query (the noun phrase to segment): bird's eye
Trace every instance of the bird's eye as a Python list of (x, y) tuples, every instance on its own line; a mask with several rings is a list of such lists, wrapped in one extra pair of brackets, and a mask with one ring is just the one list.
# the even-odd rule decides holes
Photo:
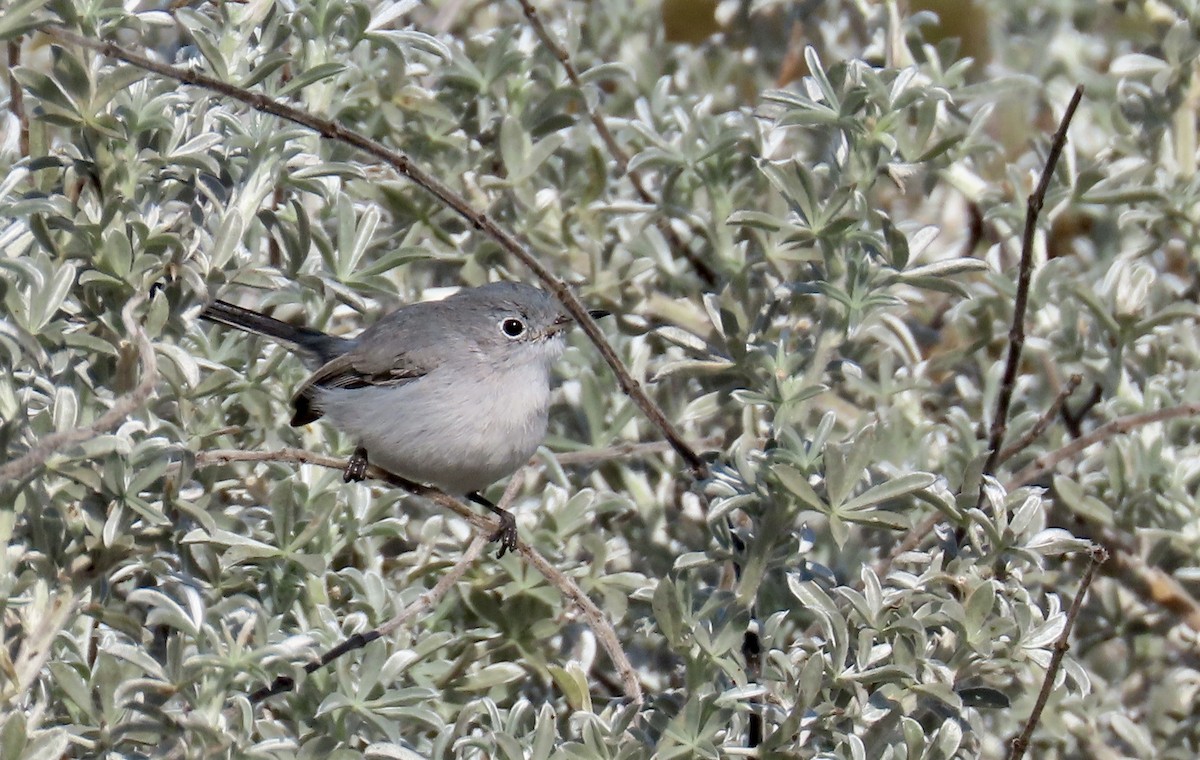
[(526, 325), (520, 319), (514, 318), (506, 318), (500, 323), (501, 330), (507, 337), (514, 338), (521, 336), (526, 330)]

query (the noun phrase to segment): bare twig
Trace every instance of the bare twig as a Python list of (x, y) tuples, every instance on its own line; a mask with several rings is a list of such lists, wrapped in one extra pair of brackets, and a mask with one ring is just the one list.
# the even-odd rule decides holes
[[(602, 612), (579, 587), (575, 582), (552, 565), (538, 552), (523, 541), (518, 541), (517, 551), (554, 586), (579, 609), (621, 676), (627, 697), (636, 702), (642, 701), (642, 689), (636, 673), (624, 652), (615, 631)], [(301, 449), (287, 448), (274, 451), (209, 450), (196, 453), (197, 466), (212, 465), (239, 461), (254, 462), (282, 462), (303, 463), (344, 470), (345, 460), (315, 454)], [(487, 536), (493, 535), (499, 523), (482, 515), (459, 501), (439, 490), (410, 481), (371, 465), (365, 474), (369, 478), (380, 480), (428, 499), (454, 512), (467, 521), (479, 532)]]
[[(1058, 464), (1078, 454), (1092, 445), (1152, 423), (1188, 416), (1200, 416), (1200, 403), (1191, 403), (1145, 413), (1125, 416), (1112, 421), (1054, 451), (1039, 457), (1005, 483), (1006, 490), (1011, 491), (1036, 480), (1051, 470)], [(884, 576), (896, 557), (916, 548), (920, 543), (943, 519), (941, 513), (934, 513), (911, 530), (889, 556), (876, 565), (875, 571)]]
[(1054, 645), (1050, 661), (1039, 693), (1032, 711), (1021, 733), (1011, 741), (1010, 760), (1018, 760), (1023, 756), (1047, 702), (1063, 658), (1069, 647), (1069, 638), (1083, 601), (1099, 566), (1108, 559), (1108, 553), (1103, 546), (1096, 545), (1092, 547), (1090, 554), (1090, 562), (1085, 572), (1066, 618), (1062, 632)]
[(1200, 632), (1200, 603), (1172, 576), (1164, 570), (1147, 564), (1145, 560), (1131, 550), (1117, 549), (1113, 554), (1112, 571), (1118, 580), (1135, 592), (1139, 598), (1168, 610), (1176, 619), (1195, 632)]
[(89, 440), (114, 428), (122, 422), (149, 397), (157, 381), (157, 363), (154, 349), (141, 325), (134, 318), (133, 313), (144, 301), (144, 295), (139, 295), (126, 303), (122, 311), (122, 320), (127, 333), (137, 348), (141, 366), (142, 380), (131, 392), (117, 399), (108, 410), (92, 424), (46, 436), (25, 454), (0, 466), (0, 484), (21, 479), (40, 467), (51, 455), (64, 448)]
[[(1066, 141), (1067, 130), (1082, 96), (1084, 87), (1080, 85), (1076, 89), (1065, 111), (1054, 136), (1038, 183), (1028, 200), (1013, 317), (1009, 335), (1009, 350), (989, 437), (989, 455), (983, 469), (985, 475), (992, 474), (1002, 458), (1002, 446), (1025, 337), (1025, 319), (1032, 268), (1034, 242), (1038, 220), (1055, 167)], [(935, 512), (913, 528), (889, 555), (878, 563), (875, 569), (882, 576), (887, 572), (896, 557), (915, 548), (942, 520), (942, 516)], [(979, 499), (982, 503), (984, 497), (981, 483)]]
[(1026, 447), (1040, 436), (1064, 407), (1065, 401), (1078, 387), (1082, 381), (1082, 375), (1074, 374), (1069, 379), (1067, 383), (1060, 391), (1054, 400), (1037, 421), (1019, 440), (1004, 448), (997, 459), (997, 465), (1001, 464)]
[[(657, 201), (647, 188), (639, 172), (629, 166), (630, 158), (616, 140), (600, 113), (588, 102), (582, 81), (568, 53), (549, 32), (543, 24), (537, 11), (530, 0), (518, 0), (529, 23), (543, 44), (555, 55), (573, 86), (580, 91), (589, 118), (609, 153), (617, 164), (620, 173), (626, 176), (641, 200), (648, 204), (657, 205)], [(698, 256), (677, 234), (666, 217), (658, 215), (654, 224), (666, 240), (671, 249), (684, 257), (707, 285), (712, 286), (718, 282), (717, 274), (710, 265)]]
[(1090, 446), (1120, 434), (1154, 423), (1182, 417), (1200, 415), (1200, 402), (1195, 402), (1149, 412), (1124, 416), (1103, 425), (1085, 435), (1054, 451), (1039, 457), (1011, 478), (1005, 487), (1012, 491), (1037, 479), (1054, 468), (1057, 464), (1078, 454)]
[(1080, 84), (1075, 90), (1053, 137), (1040, 179), (1035, 189), (1028, 198), (1013, 317), (1009, 335), (1009, 347), (1006, 364), (990, 433), (988, 446), (990, 453), (983, 470), (985, 474), (993, 474), (999, 459), (1025, 338), (1025, 319), (1033, 262), (1033, 251), (1039, 216), (1059, 157), (1066, 143), (1068, 128), (1085, 89)]
[(17, 119), (19, 132), (18, 138), (19, 154), (24, 157), (29, 157), (30, 151), (29, 120), (24, 108), (23, 97), (23, 91), (13, 72), (14, 68), (20, 65), (21, 49), (21, 38), (14, 38), (7, 43), (8, 80), (10, 97), (10, 110)]
[(47, 25), (41, 30), (57, 42), (74, 44), (185, 84), (209, 90), (246, 104), (257, 110), (309, 128), (323, 137), (350, 145), (388, 164), (495, 241), (506, 251), (524, 263), (562, 303), (575, 319), (611, 368), (621, 388), (671, 443), (676, 452), (687, 462), (696, 478), (707, 477), (707, 464), (687, 444), (674, 426), (629, 372), (579, 300), (564, 283), (539, 261), (511, 234), (498, 225), (485, 213), (474, 208), (459, 194), (415, 162), (406, 154), (389, 148), (353, 130), (266, 96), (190, 70), (164, 64), (111, 43), (93, 40), (56, 25)]
[[(391, 634), (411, 619), (432, 609), (447, 593), (477, 559), (488, 542), (487, 537), (481, 533), (476, 533), (471, 542), (458, 561), (432, 588), (384, 624), (372, 630), (356, 634), (323, 653), (320, 657), (304, 666), (304, 670), (310, 674), (327, 665), (348, 652), (358, 649), (375, 640)], [(276, 695), (292, 690), (296, 681), (290, 676), (278, 676), (271, 684), (252, 693), (249, 697), (250, 703), (257, 703)]]

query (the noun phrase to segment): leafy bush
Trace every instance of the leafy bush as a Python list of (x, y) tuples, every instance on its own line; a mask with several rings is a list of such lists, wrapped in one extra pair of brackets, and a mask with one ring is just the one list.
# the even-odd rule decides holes
[[(0, 149), (0, 358), (0, 484), (4, 628), (1, 757), (997, 757), (1026, 724), (1049, 668), (1052, 689), (1029, 750), (1038, 757), (1117, 756), (1188, 758), (1200, 755), (1195, 647), (1200, 611), (1188, 592), (1200, 547), (1196, 215), (1196, 10), (1186, 3), (915, 2), (907, 17), (892, 3), (545, 3), (531, 20), (520, 3), (368, 2), (173, 4), (166, 10), (29, 0), (9, 5), (0, 20), (12, 67)], [(377, 482), (345, 486), (337, 469), (294, 461), (284, 447), (347, 456), (355, 443), (323, 425), (288, 428), (287, 399), (306, 371), (284, 348), (197, 322), (198, 307), (216, 295), (337, 333), (351, 332), (394, 307), (452, 286), (534, 277), (516, 257), (435, 196), (366, 153), (235, 100), (65, 41), (63, 28), (279, 100), (399, 150), (510, 234), (587, 302), (619, 315), (604, 331), (620, 359), (708, 464), (694, 469), (622, 390), (582, 332), (562, 361), (551, 434), (515, 493), (521, 535), (562, 577), (538, 573), (524, 556), (477, 556), (469, 524), (430, 501)], [(1088, 88), (1045, 197), (1009, 414), (1000, 420), (1026, 211), (1054, 130), (1077, 83)], [(1097, 542), (1113, 553), (1080, 608), (1061, 670), (1050, 666)], [(416, 605), (388, 634), (308, 674), (305, 664)], [(567, 578), (584, 590), (607, 622), (589, 621), (562, 591)], [(637, 686), (622, 682), (604, 626), (636, 670)], [(282, 675), (297, 687), (259, 703), (248, 695)], [(589, 115), (595, 113), (628, 158), (628, 175)], [(1006, 426), (1005, 453), (989, 463), (991, 431)]]

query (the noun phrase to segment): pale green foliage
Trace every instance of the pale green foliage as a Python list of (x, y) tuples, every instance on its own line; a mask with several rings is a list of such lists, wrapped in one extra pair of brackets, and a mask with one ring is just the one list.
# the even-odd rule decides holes
[[(196, 451), (293, 447), (347, 455), (353, 444), (321, 424), (289, 429), (287, 400), (305, 369), (282, 348), (195, 321), (199, 305), (214, 294), (343, 334), (432, 288), (532, 276), (424, 191), (352, 150), (218, 96), (27, 36), (14, 75), (24, 91), (32, 148), (22, 157), (11, 109), (0, 126), (0, 460), (15, 459), (48, 434), (90, 424), (143, 378), (120, 309), (135, 296), (161, 372), (153, 396), (117, 428), (55, 454), (21, 482), (0, 484), (0, 600), (5, 614), (0, 758), (107, 756), (605, 758), (743, 757), (762, 717), (761, 757), (901, 758), (1001, 757), (1028, 715), (1085, 564), (1086, 537), (1107, 533), (1185, 581), (1198, 577), (1200, 437), (1190, 419), (1145, 427), (1088, 449), (1034, 487), (1005, 492), (1008, 477), (1071, 439), (1059, 420), (985, 480), (980, 477), (1007, 347), (1025, 199), (1043, 165), (1047, 139), (1076, 82), (1089, 87), (1046, 202), (1031, 293), (1027, 340), (1006, 441), (1026, 433), (1074, 372), (1084, 379), (1069, 408), (1099, 388), (1083, 432), (1119, 416), (1199, 399), (1195, 248), (1200, 204), (1194, 109), (1200, 21), (1190, 3), (988, 2), (992, 61), (974, 71), (949, 43), (925, 44), (930, 17), (892, 18), (890, 3), (721, 3), (729, 33), (695, 48), (662, 42), (656, 4), (623, 0), (539, 4), (586, 83), (578, 92), (513, 3), (225, 2), (134, 14), (113, 3), (9, 3), (0, 20), (6, 40), (54, 18), (87, 35), (142, 45), (171, 61), (294, 103), (402, 150), (520, 238), (590, 303), (621, 315), (604, 327), (618, 353), (690, 441), (715, 440), (711, 478), (696, 483), (672, 453), (561, 467), (549, 453), (658, 438), (580, 334), (564, 359), (550, 438), (517, 503), (521, 534), (601, 605), (643, 681), (646, 703), (629, 706), (594, 637), (556, 590), (516, 557), (483, 557), (433, 611), (308, 677), (301, 668), (315, 653), (387, 620), (430, 588), (460, 556), (469, 534), (458, 519), (382, 485), (345, 485), (336, 471), (281, 463), (196, 467)], [(1093, 585), (1030, 755), (1189, 758), (1200, 754), (1194, 633), (1117, 577)], [(620, 176), (584, 110), (597, 106), (659, 202), (647, 205)], [(948, 523), (882, 573), (879, 560), (932, 511)], [(805, 79), (775, 88), (794, 23), (806, 32)], [(711, 288), (654, 226), (664, 217), (720, 277)], [(253, 707), (245, 696), (280, 673), (298, 676), (297, 691)], [(50, 656), (22, 679), (12, 665), (37, 642)], [(969, 246), (973, 207), (983, 240)]]

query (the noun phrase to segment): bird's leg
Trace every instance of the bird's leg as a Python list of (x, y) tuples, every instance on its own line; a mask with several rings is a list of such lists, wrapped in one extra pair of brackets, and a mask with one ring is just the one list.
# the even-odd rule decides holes
[(484, 507), (499, 518), (499, 527), (490, 538), (491, 542), (500, 541), (500, 548), (497, 557), (501, 559), (507, 551), (517, 551), (518, 533), (515, 518), (512, 513), (497, 506), (478, 492), (472, 492), (467, 495), (470, 500)]
[(367, 451), (364, 446), (358, 446), (347, 462), (344, 474), (344, 482), (357, 482), (365, 479), (366, 471), (368, 466)]

